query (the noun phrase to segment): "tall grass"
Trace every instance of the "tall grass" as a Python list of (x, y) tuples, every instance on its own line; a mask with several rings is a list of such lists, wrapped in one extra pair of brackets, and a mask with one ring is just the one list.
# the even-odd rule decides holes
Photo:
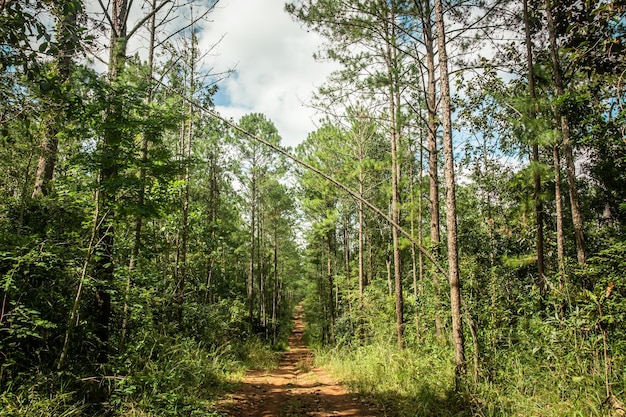
[(464, 399), (454, 394), (453, 358), (449, 350), (436, 347), (419, 353), (411, 349), (399, 350), (386, 344), (379, 343), (364, 346), (352, 347), (345, 346), (335, 349), (317, 351), (316, 363), (327, 368), (336, 377), (351, 389), (376, 404), (385, 411), (385, 415), (406, 417), (413, 416), (451, 416), (464, 415)]
[(266, 344), (254, 338), (242, 343), (210, 347), (189, 339), (185, 339), (164, 344), (165, 349), (140, 365), (137, 371), (133, 376), (122, 381), (116, 387), (114, 399), (122, 410), (119, 415), (124, 417), (198, 415), (203, 416), (219, 415), (213, 411), (213, 402), (223, 393), (233, 389), (248, 368), (275, 368), (281, 355), (273, 350)]
[(565, 416), (610, 416), (612, 411), (603, 404), (605, 397), (601, 374), (595, 375), (581, 372), (594, 364), (573, 362), (571, 357), (542, 356), (536, 349), (528, 351), (520, 347), (512, 347), (503, 352), (493, 367), (491, 374), (483, 370), (478, 382), (467, 380), (460, 392), (455, 392), (454, 373), (454, 364), (451, 347), (428, 343), (410, 346), (401, 352), (391, 343), (374, 343), (363, 346), (345, 346), (333, 349), (321, 349), (317, 352), (316, 363), (328, 369), (331, 374), (365, 399), (374, 402), (384, 411), (386, 416), (410, 417), (449, 416), (476, 416), (493, 417), (516, 416), (558, 417)]
[[(65, 417), (101, 415), (127, 417), (196, 416), (211, 417), (220, 415), (214, 411), (214, 402), (223, 393), (233, 389), (248, 368), (275, 368), (281, 355), (261, 341), (253, 338), (245, 342), (212, 346), (187, 338), (179, 337), (153, 336), (128, 349), (128, 353), (112, 364), (106, 378), (79, 378), (69, 373), (33, 376), (20, 382), (19, 386), (0, 393), (0, 416), (23, 417), (46, 416)], [(101, 392), (103, 386), (111, 395), (105, 403), (95, 403), (91, 397), (94, 391)]]

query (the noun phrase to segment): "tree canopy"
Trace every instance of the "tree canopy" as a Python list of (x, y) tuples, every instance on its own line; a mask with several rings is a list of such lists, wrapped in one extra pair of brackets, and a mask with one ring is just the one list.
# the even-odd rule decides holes
[[(320, 111), (320, 125), (294, 149), (283, 147), (280, 129), (263, 113), (249, 113), (234, 121), (222, 117), (212, 104), (226, 74), (211, 73), (213, 55), (201, 49), (198, 25), (211, 18), (217, 2), (163, 0), (94, 2), (90, 1), (0, 1), (0, 416), (62, 415), (113, 416), (217, 415), (214, 402), (231, 390), (245, 369), (273, 366), (286, 344), (295, 305), (303, 304), (306, 316), (305, 339), (324, 363), (354, 390), (399, 416), (428, 415), (624, 415), (626, 320), (626, 63), (624, 5), (617, 1), (577, 1), (307, 0), (288, 2), (284, 9), (295, 21), (324, 38), (317, 58), (336, 61), (338, 68), (318, 90), (311, 103)], [(175, 27), (167, 24), (178, 13), (189, 21)], [(133, 40), (146, 37), (139, 48)]]

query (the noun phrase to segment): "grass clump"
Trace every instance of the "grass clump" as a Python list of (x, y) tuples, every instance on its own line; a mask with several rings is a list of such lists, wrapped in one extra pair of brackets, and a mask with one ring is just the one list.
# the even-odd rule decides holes
[(136, 372), (116, 384), (111, 404), (122, 411), (118, 415), (125, 417), (197, 415), (198, 416), (217, 416), (213, 404), (220, 395), (233, 389), (240, 380), (246, 370), (254, 368), (272, 369), (276, 367), (281, 353), (273, 351), (270, 346), (255, 338), (245, 342), (218, 346), (207, 346), (191, 339), (183, 339), (167, 343), (156, 343), (151, 349), (151, 355), (143, 360), (140, 354), (134, 357), (140, 362), (135, 364)]
[(347, 346), (317, 351), (316, 364), (325, 367), (351, 389), (374, 403), (388, 414), (400, 417), (419, 416), (458, 416), (467, 415), (464, 410), (466, 405), (463, 398), (454, 392), (453, 358), (449, 350), (436, 347), (420, 354), (410, 349), (400, 351), (392, 346), (379, 343), (354, 347)]
[(215, 411), (214, 403), (222, 394), (231, 390), (237, 385), (247, 369), (256, 368), (274, 369), (277, 365), (281, 355), (259, 339), (252, 338), (244, 342), (211, 345), (186, 337), (176, 336), (150, 335), (128, 347), (126, 353), (113, 361), (106, 372), (106, 376), (78, 376), (70, 372), (51, 373), (28, 376), (24, 375), (0, 392), (0, 417), (33, 417), (38, 416), (75, 417), (153, 417), (186, 416), (216, 417), (222, 415)]
[(216, 347), (208, 346), (188, 338), (178, 338), (174, 340), (155, 338), (150, 343), (146, 343), (125, 358), (125, 366), (130, 366), (130, 372), (125, 377), (115, 381), (110, 401), (110, 408), (118, 410), (120, 416), (144, 416), (206, 415), (211, 412), (212, 401), (222, 392), (235, 384), (237, 374), (242, 372), (242, 366), (236, 358), (229, 345)]
[(583, 372), (590, 367), (600, 368), (602, 363), (575, 362), (564, 352), (543, 357), (537, 349), (526, 351), (522, 345), (510, 347), (497, 358), (497, 364), (492, 364), (493, 373), (482, 368), (478, 382), (472, 379), (473, 369), (468, 369), (467, 378), (460, 390), (455, 391), (454, 362), (451, 347), (434, 342), (409, 346), (400, 352), (393, 344), (375, 342), (361, 346), (347, 345), (333, 348), (319, 349), (316, 356), (316, 364), (324, 367), (350, 389), (378, 406), (387, 416), (408, 417), (470, 416), (493, 417), (517, 416), (558, 417), (596, 417), (621, 415), (607, 405), (600, 371), (595, 375)]

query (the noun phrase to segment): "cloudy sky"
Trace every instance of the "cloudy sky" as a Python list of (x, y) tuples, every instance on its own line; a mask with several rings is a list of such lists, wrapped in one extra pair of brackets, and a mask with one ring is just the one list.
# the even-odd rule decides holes
[(262, 113), (275, 123), (282, 138), (282, 145), (294, 146), (303, 141), (309, 132), (315, 129), (315, 112), (306, 105), (310, 96), (334, 68), (334, 64), (316, 62), (312, 56), (322, 43), (322, 39), (312, 32), (307, 32), (284, 11), (284, 0), (220, 0), (217, 8), (210, 16), (211, 21), (201, 35), (201, 49), (206, 50), (223, 36), (222, 41), (215, 47), (216, 71), (234, 68), (236, 72), (220, 83), (220, 91), (215, 99), (217, 108), (222, 115), (237, 120), (243, 115), (252, 112)]

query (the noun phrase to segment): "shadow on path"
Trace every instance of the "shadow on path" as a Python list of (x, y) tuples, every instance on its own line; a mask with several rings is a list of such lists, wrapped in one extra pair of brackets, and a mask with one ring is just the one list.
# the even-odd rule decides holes
[(298, 306), (294, 319), (294, 328), (289, 340), (290, 349), (284, 355), (277, 370), (269, 371), (251, 371), (246, 375), (240, 388), (220, 409), (225, 415), (235, 417), (253, 417), (346, 416), (373, 417), (384, 414), (367, 407), (354, 396), (349, 394), (343, 386), (339, 385), (325, 372), (318, 368), (313, 368), (313, 355), (305, 346), (302, 339), (304, 327), (302, 306)]

